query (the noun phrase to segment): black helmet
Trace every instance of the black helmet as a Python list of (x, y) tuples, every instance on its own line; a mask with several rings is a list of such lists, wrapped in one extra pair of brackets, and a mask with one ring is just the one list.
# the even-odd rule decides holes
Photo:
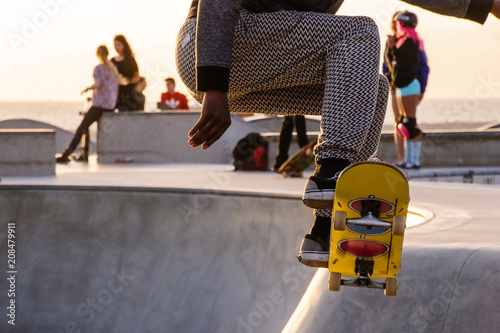
[(408, 11), (404, 11), (397, 15), (396, 20), (402, 23), (403, 27), (415, 28), (417, 25), (418, 21), (418, 17), (413, 13)]

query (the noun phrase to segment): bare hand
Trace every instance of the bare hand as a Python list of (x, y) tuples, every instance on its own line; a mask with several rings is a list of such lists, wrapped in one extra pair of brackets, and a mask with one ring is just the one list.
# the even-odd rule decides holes
[(226, 92), (212, 90), (206, 92), (202, 107), (200, 119), (198, 121), (191, 130), (188, 135), (190, 139), (188, 143), (191, 147), (196, 147), (202, 144), (202, 149), (207, 149), (220, 138), (231, 124), (231, 121)]

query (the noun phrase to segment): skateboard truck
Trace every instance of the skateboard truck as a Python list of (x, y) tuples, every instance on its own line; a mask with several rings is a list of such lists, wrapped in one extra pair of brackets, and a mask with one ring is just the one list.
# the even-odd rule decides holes
[(363, 275), (370, 276), (373, 274), (374, 262), (373, 260), (368, 260), (361, 258), (357, 258), (355, 262), (355, 273), (358, 274)]
[(355, 274), (359, 273), (359, 277), (355, 280), (355, 283), (359, 286), (367, 286), (371, 284), (371, 281), (369, 277), (373, 274), (374, 262), (373, 260), (366, 260), (362, 258), (357, 258), (355, 262)]
[(381, 220), (376, 217), (371, 213), (373, 212), (368, 212), (367, 215), (360, 218), (352, 219), (348, 219), (347, 222), (348, 225), (354, 225), (370, 227), (375, 227), (390, 228), (392, 227), (392, 223)]
[(376, 218), (380, 217), (380, 203), (375, 201), (369, 200), (361, 202), (361, 210), (360, 212), (361, 216), (365, 216), (369, 214), (370, 213), (376, 217)]
[(355, 273), (358, 274), (359, 272), (359, 277), (353, 282), (360, 286), (370, 286), (372, 283), (370, 278), (368, 277), (373, 274), (374, 262), (373, 260), (368, 260), (361, 258), (357, 258), (355, 262)]
[(355, 279), (349, 280), (342, 280), (341, 284), (345, 286), (364, 287), (368, 288), (381, 289), (385, 288), (384, 284), (372, 280), (370, 277), (372, 275), (374, 266), (374, 260), (368, 260), (361, 258), (357, 258), (355, 262), (355, 272), (356, 276), (359, 272), (359, 276)]

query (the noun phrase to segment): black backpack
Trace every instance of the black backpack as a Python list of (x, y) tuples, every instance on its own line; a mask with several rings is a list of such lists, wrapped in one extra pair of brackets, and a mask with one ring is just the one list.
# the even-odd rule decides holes
[(259, 133), (253, 132), (245, 136), (244, 138), (240, 139), (233, 150), (232, 154), (234, 161), (235, 170), (255, 171), (256, 170), (268, 170), (268, 141), (262, 137)]

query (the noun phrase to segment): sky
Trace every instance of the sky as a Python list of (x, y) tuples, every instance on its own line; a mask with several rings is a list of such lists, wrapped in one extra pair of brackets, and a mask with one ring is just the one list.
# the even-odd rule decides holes
[[(159, 100), (161, 92), (165, 91), (164, 78), (170, 76), (178, 79), (174, 57), (176, 35), (187, 15), (191, 0), (144, 0), (140, 1), (122, 0), (25, 0), (8, 2), (0, 14), (0, 61), (3, 77), (0, 93), (0, 101), (40, 101), (55, 100), (76, 101), (83, 100), (79, 93), (92, 83), (92, 70), (99, 63), (94, 53), (100, 44), (108, 45), (111, 57), (116, 54), (113, 49), (113, 36), (124, 33), (135, 52), (141, 75), (147, 77), (148, 87), (145, 92), (148, 101)], [(500, 98), (500, 20), (490, 16), (485, 25), (434, 14), (396, 0), (346, 0), (339, 13), (345, 15), (363, 15), (372, 17), (378, 24), (381, 36), (381, 43), (385, 43), (385, 37), (390, 31), (390, 17), (395, 10), (406, 9), (414, 11), (420, 18), (417, 30), (424, 41), (431, 70), (426, 98)], [(181, 81), (177, 80), (178, 91), (187, 92)]]

